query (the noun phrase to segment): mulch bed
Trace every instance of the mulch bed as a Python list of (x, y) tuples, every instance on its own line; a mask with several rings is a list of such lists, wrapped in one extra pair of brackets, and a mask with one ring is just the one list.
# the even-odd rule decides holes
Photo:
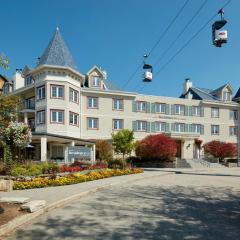
[(12, 204), (4, 203), (0, 203), (0, 207), (4, 209), (4, 214), (3, 212), (2, 214), (0, 210), (0, 226), (5, 224), (11, 220), (19, 216), (23, 215), (28, 214), (27, 212), (23, 211), (20, 210), (20, 205), (18, 204)]

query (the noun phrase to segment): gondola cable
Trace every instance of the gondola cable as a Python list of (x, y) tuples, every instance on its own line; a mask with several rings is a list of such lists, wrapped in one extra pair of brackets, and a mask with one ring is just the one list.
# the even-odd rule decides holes
[[(169, 46), (163, 53), (161, 57), (153, 64), (156, 65), (165, 57), (165, 56), (174, 45), (180, 37), (181, 37), (188, 27), (198, 15), (203, 8), (206, 4), (208, 0), (205, 0), (200, 6), (192, 17), (183, 28), (179, 33), (178, 35), (172, 42)], [(139, 86), (139, 84), (135, 86), (134, 90), (138, 90), (137, 89)], [(147, 81), (146, 77), (144, 80), (144, 82), (149, 82), (151, 81)], [(143, 87), (140, 88), (140, 89), (141, 90)], [(152, 73), (152, 68), (151, 71)], [(152, 80), (152, 75), (151, 78)]]
[[(175, 22), (182, 12), (190, 0), (186, 0), (180, 9), (172, 20), (164, 31), (156, 42), (151, 49), (147, 55), (147, 57), (149, 57), (159, 44), (161, 41), (165, 36), (171, 27)], [(142, 63), (140, 64), (139, 64), (135, 71), (132, 73), (126, 82), (122, 87), (123, 91), (125, 88), (130, 82), (136, 74), (141, 67), (142, 67)]]
[[(218, 12), (214, 14), (200, 29), (185, 43), (171, 58), (159, 69), (155, 75), (155, 77), (161, 72), (176, 58), (190, 43), (192, 41), (199, 35), (201, 31), (203, 31), (206, 26), (220, 13)], [(221, 9), (225, 8), (228, 4), (229, 5), (232, 0), (228, 0), (223, 6)], [(145, 84), (140, 90), (140, 91), (144, 89), (146, 86)]]

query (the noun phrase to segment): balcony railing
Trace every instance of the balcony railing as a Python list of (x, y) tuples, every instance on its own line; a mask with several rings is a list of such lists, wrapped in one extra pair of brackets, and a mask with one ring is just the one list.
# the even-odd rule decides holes
[(35, 99), (26, 99), (24, 103), (24, 107), (25, 109), (29, 109), (34, 110), (35, 108)]

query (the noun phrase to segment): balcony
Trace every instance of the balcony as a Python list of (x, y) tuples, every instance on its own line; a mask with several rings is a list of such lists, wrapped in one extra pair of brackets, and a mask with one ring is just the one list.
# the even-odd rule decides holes
[(32, 99), (26, 99), (24, 100), (23, 109), (23, 110), (27, 111), (25, 110), (35, 110), (35, 98), (30, 98)]

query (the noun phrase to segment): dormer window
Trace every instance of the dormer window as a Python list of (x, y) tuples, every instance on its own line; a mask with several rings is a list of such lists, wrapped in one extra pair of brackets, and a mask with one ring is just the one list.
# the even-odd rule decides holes
[(100, 77), (98, 76), (93, 76), (92, 79), (92, 87), (100, 87)]
[(33, 83), (33, 79), (32, 76), (26, 76), (25, 79), (25, 86), (29, 85)]
[(226, 101), (231, 101), (231, 93), (229, 92), (223, 92), (223, 100)]

